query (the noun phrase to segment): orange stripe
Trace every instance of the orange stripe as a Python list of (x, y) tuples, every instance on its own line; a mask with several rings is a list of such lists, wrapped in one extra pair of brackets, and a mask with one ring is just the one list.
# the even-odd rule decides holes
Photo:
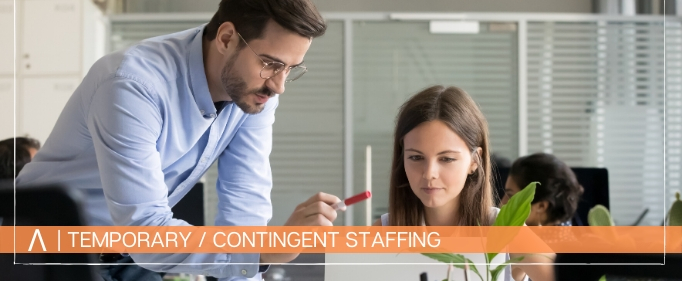
[[(682, 253), (682, 227), (639, 226), (591, 227), (568, 226), (552, 227), (366, 227), (360, 226), (314, 227), (127, 227), (17, 226), (16, 231), (16, 253), (174, 253), (207, 253), (218, 252), (241, 253), (288, 253), (292, 252), (315, 253), (472, 253), (497, 252), (524, 253), (664, 253)], [(2, 226), (0, 230), (0, 253), (14, 253), (14, 227)]]

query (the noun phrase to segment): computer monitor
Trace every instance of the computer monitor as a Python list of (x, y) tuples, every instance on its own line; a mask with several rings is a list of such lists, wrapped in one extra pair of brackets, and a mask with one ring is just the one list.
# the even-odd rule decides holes
[[(80, 203), (83, 197), (78, 190), (58, 185), (47, 185), (43, 186), (16, 188), (16, 226), (74, 226), (85, 225)], [(16, 254), (0, 254), (0, 270), (3, 280), (53, 281), (64, 280), (102, 280), (98, 275), (98, 267), (91, 265), (34, 265), (47, 263), (74, 264), (99, 263), (94, 254)], [(0, 182), (0, 214), (3, 226), (11, 226), (15, 224), (15, 193), (12, 181)], [(13, 241), (0, 241), (0, 243), (13, 243)]]
[[(608, 172), (606, 168), (593, 168), (571, 167), (576, 176), (579, 183), (583, 186), (584, 192), (579, 202), (576, 214), (572, 220), (573, 225), (587, 225), (587, 214), (591, 208), (598, 204), (604, 205), (606, 208), (610, 208), (609, 201), (609, 189)], [(509, 168), (497, 168), (497, 174), (493, 173), (496, 190), (498, 197), (496, 202), (498, 202), (504, 194), (504, 186), (509, 173)]]

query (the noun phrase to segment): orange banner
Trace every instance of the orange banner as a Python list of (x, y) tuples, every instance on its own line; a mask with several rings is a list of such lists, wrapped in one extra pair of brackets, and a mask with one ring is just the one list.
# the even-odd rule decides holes
[(0, 230), (0, 253), (201, 253), (225, 252), (232, 253), (485, 253), (489, 252), (532, 253), (682, 253), (682, 227), (626, 226), (604, 227), (563, 226), (555, 227), (368, 227), (361, 226), (313, 227), (125, 227), (51, 226), (2, 226)]

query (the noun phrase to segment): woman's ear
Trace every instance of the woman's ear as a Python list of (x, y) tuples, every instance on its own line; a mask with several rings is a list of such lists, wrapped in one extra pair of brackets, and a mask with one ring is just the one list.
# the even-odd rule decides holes
[(532, 204), (536, 206), (536, 211), (540, 212), (544, 212), (543, 213), (547, 211), (549, 207), (549, 202), (544, 200), (539, 202)]
[(475, 149), (474, 149), (471, 155), (471, 162), (469, 172), (468, 174), (473, 174), (479, 167), (480, 156), (482, 152), (482, 148), (478, 147)]

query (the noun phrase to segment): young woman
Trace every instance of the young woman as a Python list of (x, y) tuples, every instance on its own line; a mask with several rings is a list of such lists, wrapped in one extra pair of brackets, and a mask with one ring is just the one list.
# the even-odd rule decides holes
[(500, 203), (505, 205), (510, 197), (524, 188), (530, 183), (536, 181), (540, 183), (536, 188), (535, 196), (531, 206), (531, 213), (526, 221), (526, 225), (543, 225), (548, 226), (571, 225), (571, 220), (577, 209), (579, 199), (583, 192), (583, 188), (578, 182), (574, 173), (566, 164), (553, 155), (544, 153), (538, 153), (518, 158), (512, 165), (505, 186), (505, 194)]
[[(422, 91), (411, 98), (401, 107), (397, 120), (394, 137), (394, 146), (390, 185), (389, 212), (376, 221), (374, 225), (407, 226), (465, 226), (492, 225), (500, 209), (494, 208), (487, 122), (476, 104), (466, 92), (456, 87), (433, 86)], [(526, 273), (534, 281), (553, 280), (552, 265), (518, 265), (521, 270), (512, 273), (509, 266), (505, 272), (504, 281), (525, 280)], [(552, 261), (541, 255), (524, 255), (523, 263), (546, 263)]]

